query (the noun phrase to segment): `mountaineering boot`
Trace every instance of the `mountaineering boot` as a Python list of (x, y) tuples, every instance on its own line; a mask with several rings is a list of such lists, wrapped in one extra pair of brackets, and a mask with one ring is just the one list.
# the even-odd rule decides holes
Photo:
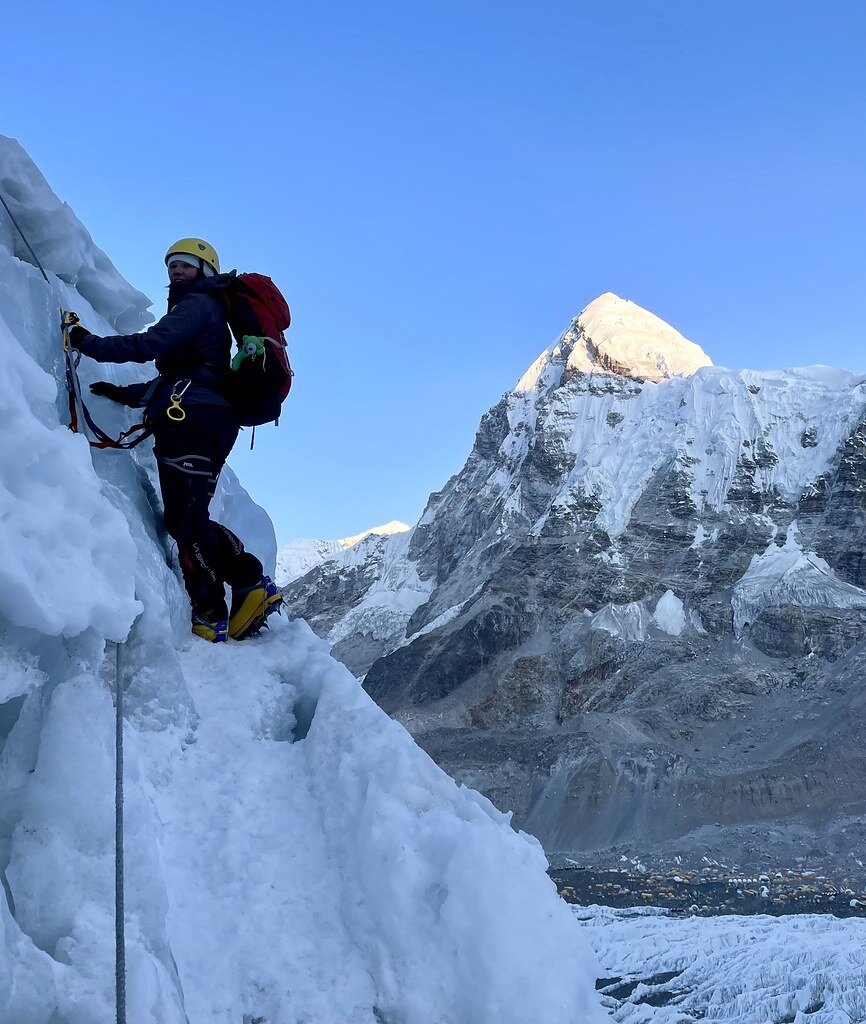
[(209, 611), (198, 612), (194, 610), (192, 616), (192, 633), (214, 643), (227, 642), (228, 634), (228, 621), (226, 617), (227, 613), (224, 602), (222, 608)]
[(229, 635), (236, 640), (244, 639), (256, 633), (265, 625), (268, 616), (279, 609), (282, 603), (282, 598), (275, 584), (267, 575), (263, 575), (258, 582), (247, 588), (233, 588), (232, 607), (228, 628)]

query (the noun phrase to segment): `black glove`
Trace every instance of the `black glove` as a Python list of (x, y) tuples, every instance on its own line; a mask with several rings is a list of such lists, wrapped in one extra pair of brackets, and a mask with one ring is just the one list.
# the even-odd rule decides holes
[(123, 394), (124, 389), (122, 387), (107, 381), (96, 381), (90, 385), (90, 391), (93, 395), (105, 397), (114, 401), (124, 403)]
[(72, 348), (78, 349), (81, 342), (86, 337), (90, 336), (90, 332), (81, 326), (76, 324), (68, 328), (67, 335)]

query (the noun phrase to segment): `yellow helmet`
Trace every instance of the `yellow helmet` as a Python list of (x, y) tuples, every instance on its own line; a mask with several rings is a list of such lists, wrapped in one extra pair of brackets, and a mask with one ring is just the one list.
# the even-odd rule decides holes
[(173, 255), (186, 254), (196, 256), (211, 267), (216, 274), (220, 272), (218, 255), (213, 247), (203, 239), (197, 238), (183, 238), (174, 243), (168, 250), (165, 257), (166, 266)]

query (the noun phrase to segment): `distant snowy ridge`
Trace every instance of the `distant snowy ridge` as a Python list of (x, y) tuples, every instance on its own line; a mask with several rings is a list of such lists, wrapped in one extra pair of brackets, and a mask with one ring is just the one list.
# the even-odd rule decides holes
[(371, 528), (353, 536), (339, 541), (340, 544), (344, 549), (352, 547), (370, 535), (385, 536), (391, 536), (398, 533), (403, 533), (409, 531), (412, 527), (395, 519), (383, 525)]
[[(0, 210), (0, 583), (0, 1021), (21, 1024), (87, 1024), (114, 1019), (114, 684), (117, 665), (124, 690), (127, 1018), (137, 1024), (238, 1024), (242, 1021), (481, 1024), (598, 1024), (605, 1018), (593, 987), (598, 968), (569, 909), (557, 896), (538, 842), (515, 831), (485, 798), (451, 781), (371, 700), (303, 623), (278, 620), (264, 638), (212, 646), (190, 635), (189, 607), (160, 518), (154, 458), (147, 444), (130, 452), (91, 452), (84, 438), (67, 430), (57, 309), (74, 308), (97, 334), (146, 321), (146, 299), (128, 287), (16, 144), (0, 136), (0, 183), (49, 274), (46, 284)], [(273, 566), (276, 550), (272, 525), (226, 468), (212, 509)], [(129, 411), (94, 397), (93, 414), (114, 432), (128, 424)], [(147, 368), (99, 366), (99, 373), (121, 382), (142, 378)], [(85, 387), (94, 371), (84, 360), (80, 369)]]
[(411, 616), (430, 594), (432, 585), (420, 578), (414, 564), (405, 557), (413, 536), (410, 532), (387, 537), (387, 543), (371, 546), (372, 536), (351, 549), (340, 564), (347, 567), (358, 564), (369, 556), (377, 577), (360, 602), (329, 633), (327, 639), (333, 645), (337, 645), (347, 636), (359, 630), (377, 640), (385, 640), (404, 630)]
[(277, 551), (275, 581), (279, 586), (283, 586), (304, 575), (316, 566), (341, 555), (346, 550), (353, 547), (369, 536), (389, 536), (408, 531), (412, 528), (396, 519), (386, 524), (369, 529), (351, 537), (337, 540), (307, 539), (297, 539), (279, 547)]

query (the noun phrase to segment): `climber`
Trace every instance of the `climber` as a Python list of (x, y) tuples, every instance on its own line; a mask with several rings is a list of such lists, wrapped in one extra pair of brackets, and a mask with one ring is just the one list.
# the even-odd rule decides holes
[[(148, 382), (123, 386), (100, 380), (90, 386), (92, 393), (134, 408), (145, 408), (145, 422), (152, 431), (167, 532), (176, 540), (183, 578), (192, 608), (192, 633), (214, 642), (243, 639), (257, 632), (283, 601), (260, 562), (228, 528), (210, 518), (209, 507), (222, 468), (239, 433), (239, 420), (226, 395), (231, 354), (231, 340), (220, 292), (226, 288), (229, 275), (220, 275), (217, 253), (209, 243), (197, 238), (183, 238), (171, 246), (164, 257), (169, 276), (168, 313), (148, 330), (134, 335), (99, 337), (76, 325), (69, 330), (70, 345), (99, 362), (155, 362), (159, 376)], [(225, 583), (232, 589), (231, 612), (226, 604)]]

